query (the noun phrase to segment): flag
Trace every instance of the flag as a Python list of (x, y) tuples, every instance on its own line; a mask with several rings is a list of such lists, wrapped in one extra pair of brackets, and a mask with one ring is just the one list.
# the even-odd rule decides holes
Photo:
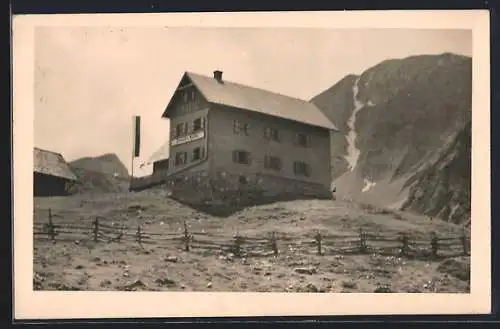
[(140, 154), (140, 116), (133, 116), (134, 136), (134, 140), (133, 155), (134, 157), (138, 157)]

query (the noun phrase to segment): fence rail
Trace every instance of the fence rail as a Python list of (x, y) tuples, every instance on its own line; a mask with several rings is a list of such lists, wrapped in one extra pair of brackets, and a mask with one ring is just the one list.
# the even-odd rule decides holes
[(82, 240), (91, 240), (96, 243), (116, 243), (133, 241), (139, 245), (176, 246), (186, 251), (224, 251), (233, 253), (237, 257), (257, 257), (277, 255), (289, 251), (294, 251), (324, 255), (329, 254), (376, 253), (384, 255), (393, 255), (413, 257), (425, 256), (430, 257), (461, 255), (469, 255), (470, 247), (470, 237), (465, 230), (460, 235), (453, 237), (448, 236), (440, 237), (435, 233), (431, 233), (428, 238), (422, 238), (422, 234), (412, 235), (406, 232), (395, 235), (384, 235), (366, 231), (361, 228), (357, 234), (336, 235), (316, 233), (312, 236), (308, 235), (293, 237), (277, 232), (271, 232), (266, 236), (246, 236), (239, 233), (232, 237), (217, 233), (189, 231), (185, 221), (183, 231), (157, 232), (147, 232), (140, 224), (135, 227), (128, 226), (121, 224), (111, 225), (103, 221), (99, 215), (90, 222), (84, 223), (77, 223), (65, 221), (63, 216), (54, 215), (49, 208), (47, 222), (35, 222), (33, 226), (34, 239), (52, 241), (52, 243)]

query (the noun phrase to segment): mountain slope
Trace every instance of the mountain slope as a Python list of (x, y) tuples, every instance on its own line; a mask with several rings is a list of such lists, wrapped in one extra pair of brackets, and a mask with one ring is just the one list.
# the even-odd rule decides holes
[(435, 216), (456, 223), (467, 221), (470, 212), (471, 168), (471, 124), (467, 123), (464, 127), (457, 135), (450, 146), (444, 148), (436, 162), (432, 163), (420, 172), (417, 173), (414, 180), (416, 183), (412, 185), (409, 197), (401, 208), (404, 210), (411, 210), (434, 217)]
[(97, 157), (86, 157), (75, 160), (70, 163), (73, 167), (101, 173), (111, 175), (115, 175), (124, 178), (128, 178), (129, 176), (128, 170), (116, 154), (109, 154), (105, 154)]
[[(439, 168), (430, 166), (440, 155), (446, 145), (452, 142), (458, 132), (470, 123), (472, 90), (472, 67), (471, 58), (446, 53), (439, 55), (423, 55), (385, 61), (368, 69), (359, 76), (350, 75), (311, 100), (332, 120), (340, 127), (341, 132), (332, 137), (332, 176), (338, 189), (339, 196), (382, 206), (400, 207), (411, 194), (411, 184), (421, 184), (419, 190), (430, 193), (429, 189), (423, 187), (432, 180), (421, 175), (414, 175), (426, 168), (431, 171)], [(427, 206), (421, 203), (427, 198), (418, 198), (407, 208), (428, 213)], [(460, 188), (466, 190), (468, 185), (460, 180)], [(448, 219), (443, 208), (437, 213)], [(446, 207), (442, 202), (438, 202), (439, 206)], [(449, 185), (443, 184), (443, 188), (448, 189)], [(448, 166), (441, 170), (449, 171)]]
[(70, 193), (74, 194), (89, 193), (115, 193), (127, 191), (129, 186), (129, 175), (127, 169), (115, 154), (106, 154), (96, 157), (86, 157), (70, 162), (69, 165), (78, 177), (78, 182), (70, 189)]
[[(334, 155), (342, 154), (347, 148), (347, 141), (344, 137), (350, 131), (347, 123), (354, 107), (353, 94), (353, 87), (358, 77), (354, 75), (348, 75), (339, 82), (328, 89), (313, 99), (313, 103), (320, 108), (328, 119), (335, 123), (340, 131), (340, 133), (331, 134), (331, 154)], [(343, 174), (348, 169), (348, 163), (343, 156), (332, 156), (331, 163), (332, 177), (336, 178)]]

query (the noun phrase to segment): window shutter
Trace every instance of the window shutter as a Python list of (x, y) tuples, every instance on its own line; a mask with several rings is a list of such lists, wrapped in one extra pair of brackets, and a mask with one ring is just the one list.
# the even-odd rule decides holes
[(307, 177), (308, 175), (308, 178), (311, 174), (311, 168), (309, 164), (305, 164), (305, 173)]
[(266, 156), (264, 158), (264, 166), (265, 168), (269, 168), (269, 158), (270, 157)]
[(205, 159), (205, 147), (202, 147), (201, 150), (201, 157), (200, 155), (201, 159)]
[(311, 135), (307, 135), (306, 138), (306, 145), (308, 148), (311, 144), (312, 146), (312, 137)]
[(239, 151), (234, 150), (233, 153), (233, 162), (239, 162), (236, 160), (238, 160), (237, 156), (238, 156), (237, 152)]
[(248, 151), (247, 153), (248, 165), (251, 165), (252, 163), (252, 157), (250, 153)]
[(206, 125), (206, 119), (207, 118), (203, 117), (202, 124), (202, 128), (204, 129)]

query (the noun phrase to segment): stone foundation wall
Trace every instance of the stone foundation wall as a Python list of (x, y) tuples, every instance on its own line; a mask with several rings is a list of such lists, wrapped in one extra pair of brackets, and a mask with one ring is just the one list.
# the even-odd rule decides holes
[(255, 175), (250, 177), (227, 173), (218, 173), (211, 175), (206, 171), (200, 171), (196, 172), (185, 173), (176, 177), (170, 177), (166, 184), (167, 188), (171, 190), (173, 198), (186, 203), (194, 205), (209, 205), (244, 206), (260, 204), (278, 201), (313, 198), (320, 199), (330, 199), (331, 195), (327, 186), (312, 183), (286, 179), (268, 175)]

